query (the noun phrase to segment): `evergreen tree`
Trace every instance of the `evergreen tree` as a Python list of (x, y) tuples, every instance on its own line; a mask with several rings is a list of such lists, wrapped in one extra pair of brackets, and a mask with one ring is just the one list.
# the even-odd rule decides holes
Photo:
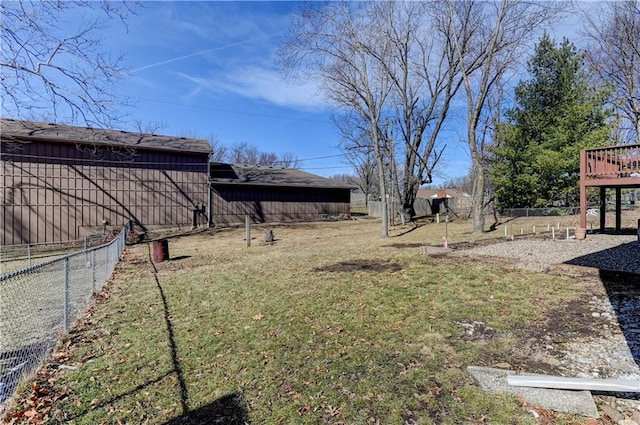
[(492, 149), (494, 160), (490, 172), (500, 207), (542, 207), (554, 205), (576, 205), (578, 200), (579, 168), (579, 153), (581, 149), (606, 145), (609, 139), (612, 113), (606, 106), (608, 91), (605, 87), (592, 83), (583, 66), (583, 55), (566, 39), (558, 46), (546, 33), (541, 39), (532, 58), (526, 64), (531, 79), (519, 83), (515, 89), (515, 106), (505, 114), (506, 120), (500, 123), (496, 145)]

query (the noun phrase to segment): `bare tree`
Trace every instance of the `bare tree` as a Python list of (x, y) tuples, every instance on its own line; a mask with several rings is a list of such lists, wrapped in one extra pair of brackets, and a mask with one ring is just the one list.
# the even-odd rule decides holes
[(258, 164), (260, 155), (260, 153), (257, 147), (249, 144), (246, 142), (237, 142), (228, 149), (226, 159), (229, 162), (237, 164), (251, 164), (253, 165)]
[(375, 57), (371, 55), (371, 46), (377, 46), (378, 51), (391, 50), (391, 42), (382, 36), (364, 14), (368, 10), (369, 4), (338, 2), (323, 4), (305, 4), (296, 17), (289, 36), (280, 51), (280, 63), (288, 71), (307, 76), (315, 76), (320, 78), (325, 92), (329, 98), (346, 111), (357, 115), (365, 127), (378, 168), (380, 194), (383, 204), (381, 236), (388, 237), (388, 214), (386, 206), (387, 189), (385, 185), (383, 157), (386, 141), (381, 130), (383, 113), (391, 90), (388, 74)]
[[(364, 193), (366, 206), (368, 207), (369, 196), (379, 196), (377, 187), (379, 187), (378, 178), (377, 162), (372, 147), (367, 126), (357, 114), (344, 114), (332, 117), (333, 123), (338, 130), (342, 137), (339, 147), (342, 152), (349, 163), (353, 168), (356, 174), (353, 178), (353, 183)], [(389, 159), (385, 156), (384, 163), (388, 163)]]
[(169, 127), (167, 123), (162, 121), (148, 122), (141, 120), (134, 120), (133, 125), (137, 132), (141, 133), (150, 134), (157, 134), (161, 131)]
[(300, 162), (297, 157), (293, 153), (289, 152), (284, 153), (279, 155), (278, 159), (275, 164), (276, 165), (285, 168), (290, 168), (295, 169), (300, 168)]
[(361, 148), (354, 148), (345, 152), (346, 157), (356, 173), (351, 183), (355, 185), (361, 190), (365, 197), (365, 207), (368, 207), (368, 201), (370, 197), (377, 195), (377, 181), (378, 175), (376, 167), (376, 162), (372, 151), (367, 147)]
[(223, 162), (227, 154), (227, 147), (222, 143), (217, 135), (213, 134), (207, 138), (212, 148), (212, 154), (210, 160), (212, 162), (217, 162), (215, 163)]
[(589, 24), (584, 26), (584, 34), (592, 41), (586, 56), (590, 65), (598, 74), (603, 81), (612, 85), (616, 97), (619, 101), (616, 106), (627, 124), (626, 128), (622, 127), (623, 133), (629, 134), (630, 142), (640, 144), (640, 2), (636, 0), (625, 0), (605, 3), (603, 13), (585, 13), (585, 18)]
[(291, 153), (286, 153), (279, 156), (272, 152), (268, 152), (260, 151), (257, 147), (246, 142), (239, 142), (227, 148), (220, 144), (217, 149), (221, 150), (220, 158), (229, 162), (239, 164), (256, 165), (273, 167), (296, 168), (298, 165), (298, 159)]
[(376, 161), (371, 151), (368, 150), (360, 155), (356, 155), (354, 151), (347, 155), (347, 158), (353, 167), (357, 177), (353, 183), (362, 191), (365, 196), (365, 207), (368, 207), (368, 201), (371, 196), (376, 196), (377, 192), (377, 182), (378, 174), (376, 168)]
[[(124, 74), (121, 57), (113, 57), (103, 50), (101, 44), (101, 33), (111, 18), (123, 21), (137, 7), (135, 2), (112, 2), (105, 0), (97, 2), (86, 0), (69, 2), (53, 0), (31, 1), (0, 1), (0, 28), (1, 32), (0, 67), (2, 94), (2, 114), (28, 119), (40, 119), (80, 123), (90, 126), (107, 127), (120, 118), (117, 114), (118, 108), (124, 102), (117, 97), (114, 85)], [(93, 16), (93, 20), (84, 22), (77, 28), (57, 24), (81, 7), (86, 16)]]
[(258, 160), (256, 165), (272, 166), (276, 165), (278, 161), (278, 157), (275, 153), (269, 152), (260, 152), (258, 156)]
[(482, 123), (482, 116), (486, 111), (488, 99), (508, 72), (518, 65), (523, 49), (534, 39), (533, 35), (562, 10), (563, 3), (532, 2), (521, 0), (502, 0), (498, 2), (485, 2), (473, 0), (446, 0), (447, 15), (451, 29), (449, 36), (460, 62), (467, 107), (467, 138), (471, 155), (474, 184), (472, 196), (472, 213), (475, 233), (484, 233), (484, 212), (486, 205), (485, 141)]
[[(393, 45), (388, 55), (384, 56), (385, 51), (372, 52), (389, 75), (393, 88), (391, 100), (394, 110), (390, 117), (394, 126), (386, 126), (387, 138), (393, 141), (397, 138), (400, 143), (394, 143), (400, 158), (399, 162), (392, 161), (394, 177), (403, 209), (412, 217), (415, 213), (413, 206), (420, 185), (431, 183), (434, 170), (446, 146), (436, 146), (439, 134), (447, 118), (452, 100), (462, 83), (459, 67), (459, 60), (450, 42), (451, 27), (442, 17), (437, 2), (375, 2), (370, 17), (380, 22), (377, 30)], [(396, 156), (395, 148), (390, 148), (390, 156)]]
[(212, 133), (207, 137), (200, 136), (197, 131), (180, 131), (180, 137), (192, 138), (197, 139), (204, 139), (208, 141), (212, 149), (212, 153), (210, 157), (210, 162), (219, 163), (225, 161), (228, 155), (228, 150), (226, 146), (222, 143), (220, 139), (217, 135)]
[[(291, 67), (303, 63), (305, 71), (313, 70), (323, 80), (326, 94), (340, 106), (348, 121), (354, 121), (351, 111), (357, 111), (357, 128), (368, 135), (362, 140), (354, 139), (348, 126), (338, 125), (339, 130), (352, 147), (366, 141), (378, 164), (379, 184), (392, 183), (393, 193), (400, 198), (403, 209), (410, 215), (414, 215), (413, 203), (420, 185), (431, 182), (433, 171), (442, 155), (443, 147), (436, 146), (439, 134), (448, 114), (451, 101), (461, 85), (458, 60), (447, 33), (451, 30), (450, 25), (442, 25), (437, 3), (390, 1), (352, 4), (341, 3), (304, 9), (286, 44), (281, 49), (285, 64)], [(367, 95), (376, 92), (376, 104), (367, 103)], [(336, 121), (340, 124), (345, 120), (339, 117)], [(298, 61), (292, 64), (292, 57)]]

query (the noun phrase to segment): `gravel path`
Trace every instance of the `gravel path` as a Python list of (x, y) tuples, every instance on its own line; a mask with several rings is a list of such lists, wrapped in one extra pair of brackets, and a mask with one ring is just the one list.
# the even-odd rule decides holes
[[(559, 344), (555, 343), (549, 336), (529, 342), (536, 347), (537, 355), (563, 376), (589, 378), (613, 378), (640, 381), (640, 288), (624, 286), (610, 281), (602, 284), (609, 285), (606, 293), (592, 296), (588, 303), (594, 335)], [(453, 251), (450, 255), (480, 259), (484, 257), (495, 257), (509, 259), (510, 266), (544, 272), (552, 269), (554, 264), (565, 264), (597, 268), (602, 270), (619, 271), (640, 274), (640, 244), (636, 235), (606, 235), (594, 234), (581, 241), (575, 239), (555, 240), (536, 238), (519, 239), (463, 250)], [(602, 414), (616, 424), (640, 424), (640, 396), (622, 394), (615, 396), (604, 394), (599, 396)]]
[(450, 255), (468, 257), (480, 257), (484, 256), (508, 258), (515, 259), (514, 266), (539, 271), (548, 271), (552, 265), (562, 263), (592, 267), (608, 270), (613, 270), (640, 273), (640, 243), (634, 235), (609, 235), (593, 234), (582, 240), (570, 239), (556, 240), (536, 238), (518, 239), (465, 250), (455, 251)]

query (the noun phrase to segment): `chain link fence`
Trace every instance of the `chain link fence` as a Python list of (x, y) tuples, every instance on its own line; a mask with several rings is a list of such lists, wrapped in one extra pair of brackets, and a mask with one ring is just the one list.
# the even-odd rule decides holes
[(94, 248), (90, 248), (15, 271), (0, 275), (0, 404), (10, 397), (23, 377), (35, 371), (55, 346), (60, 336), (66, 334), (79, 315), (86, 310), (94, 293), (99, 292), (113, 271), (123, 251), (131, 227), (129, 223), (111, 242)]
[(113, 238), (114, 234), (103, 233), (87, 236), (82, 239), (65, 241), (41, 243), (37, 243), (13, 245), (0, 245), (0, 274), (8, 273), (15, 270), (19, 270), (37, 264), (44, 262), (55, 257), (59, 257), (82, 249), (86, 250), (90, 247), (101, 245)]
[(548, 208), (507, 208), (499, 210), (500, 215), (504, 217), (544, 217), (551, 216), (558, 217), (580, 214), (580, 207), (550, 207)]

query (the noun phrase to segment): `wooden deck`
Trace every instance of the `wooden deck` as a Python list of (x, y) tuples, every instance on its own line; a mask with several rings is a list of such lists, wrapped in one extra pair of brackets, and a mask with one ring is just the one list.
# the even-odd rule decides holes
[(580, 227), (585, 229), (587, 223), (586, 216), (587, 210), (586, 187), (600, 187), (600, 228), (605, 229), (606, 195), (606, 189), (610, 188), (616, 190), (616, 230), (620, 230), (621, 216), (621, 188), (640, 188), (640, 145), (624, 145), (604, 148), (581, 150), (580, 167)]

